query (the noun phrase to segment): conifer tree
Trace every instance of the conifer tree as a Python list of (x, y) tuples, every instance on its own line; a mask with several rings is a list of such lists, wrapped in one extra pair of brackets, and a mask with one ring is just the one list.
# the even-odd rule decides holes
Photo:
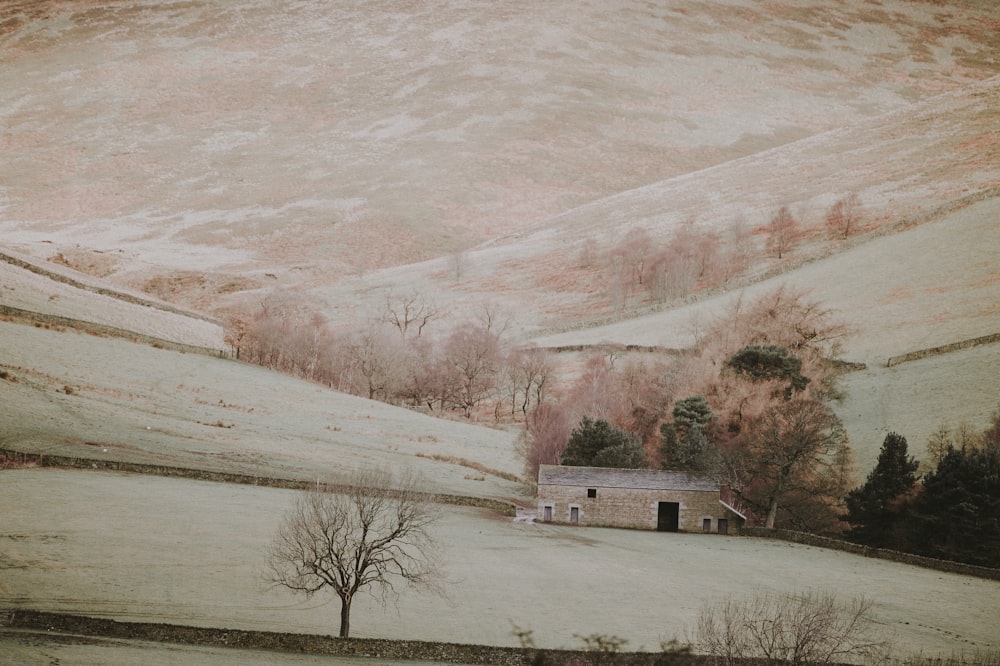
[(908, 455), (906, 438), (894, 432), (890, 432), (885, 437), (875, 468), (870, 472), (864, 485), (850, 491), (846, 498), (847, 514), (842, 518), (852, 526), (848, 538), (859, 543), (880, 547), (897, 546), (894, 529), (905, 514), (906, 509), (904, 498), (911, 493), (917, 481), (918, 461)]
[(992, 447), (958, 449), (950, 447), (935, 469), (924, 477), (922, 491), (915, 501), (909, 534), (913, 551), (928, 556), (990, 567), (1000, 567), (1000, 448)]
[(716, 416), (704, 396), (696, 395), (676, 401), (673, 411), (673, 422), (661, 424), (660, 465), (664, 469), (698, 471), (707, 471), (712, 467), (714, 459), (712, 446), (707, 436), (706, 429)]
[(623, 429), (611, 425), (607, 420), (599, 419), (595, 420), (584, 415), (579, 426), (572, 431), (561, 461), (562, 465), (626, 468), (643, 468), (647, 466), (641, 443), (638, 438)]
[(744, 347), (726, 361), (726, 365), (737, 373), (748, 377), (753, 381), (787, 380), (788, 384), (784, 391), (784, 397), (787, 401), (794, 393), (803, 391), (811, 380), (807, 377), (801, 374), (802, 360), (784, 347), (776, 345), (760, 345), (752, 344)]

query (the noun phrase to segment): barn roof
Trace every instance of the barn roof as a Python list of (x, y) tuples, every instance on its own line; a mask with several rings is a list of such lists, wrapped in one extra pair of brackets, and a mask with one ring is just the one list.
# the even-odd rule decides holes
[(635, 489), (700, 491), (719, 492), (720, 484), (716, 478), (682, 471), (607, 468), (570, 466), (540, 465), (539, 470), (538, 485), (576, 486)]

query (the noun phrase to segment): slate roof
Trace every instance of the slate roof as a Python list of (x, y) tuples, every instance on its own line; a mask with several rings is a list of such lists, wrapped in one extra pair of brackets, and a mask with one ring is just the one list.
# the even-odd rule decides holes
[(679, 471), (661, 470), (604, 468), (570, 466), (540, 465), (539, 470), (538, 485), (574, 486), (596, 488), (613, 488), (659, 490), (675, 490), (719, 492), (721, 486), (715, 477)]

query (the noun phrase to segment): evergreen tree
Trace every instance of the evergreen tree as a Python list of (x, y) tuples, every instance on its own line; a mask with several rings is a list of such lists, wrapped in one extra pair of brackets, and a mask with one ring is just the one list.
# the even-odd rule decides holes
[(673, 411), (673, 423), (663, 423), (660, 428), (661, 438), (660, 451), (661, 468), (666, 469), (696, 471), (707, 471), (714, 466), (714, 450), (707, 436), (706, 429), (716, 417), (704, 396), (696, 395), (676, 401)]
[(802, 360), (788, 351), (785, 347), (774, 345), (747, 345), (727, 360), (726, 365), (738, 373), (747, 376), (754, 381), (783, 380), (789, 381), (784, 393), (785, 400), (792, 398), (793, 393), (804, 390), (811, 380), (801, 374)]
[(611, 425), (608, 421), (601, 419), (594, 420), (584, 415), (579, 426), (572, 431), (566, 448), (562, 455), (561, 464), (573, 466), (588, 466), (630, 468), (643, 468), (647, 466), (641, 443), (638, 438), (623, 429)]
[(841, 518), (852, 526), (847, 537), (856, 542), (879, 547), (898, 547), (895, 528), (905, 514), (906, 508), (903, 500), (913, 489), (917, 480), (917, 471), (919, 464), (907, 451), (907, 439), (894, 432), (890, 432), (885, 437), (875, 468), (870, 472), (864, 485), (850, 491), (846, 498), (847, 514)]
[(922, 491), (914, 502), (910, 533), (911, 547), (914, 552), (933, 557), (958, 561), (981, 566), (1000, 567), (1000, 449), (993, 447), (957, 449), (950, 447), (935, 469), (924, 477)]
[(672, 412), (675, 424), (682, 433), (688, 429), (694, 427), (702, 429), (716, 417), (705, 397), (701, 395), (696, 395), (676, 401)]

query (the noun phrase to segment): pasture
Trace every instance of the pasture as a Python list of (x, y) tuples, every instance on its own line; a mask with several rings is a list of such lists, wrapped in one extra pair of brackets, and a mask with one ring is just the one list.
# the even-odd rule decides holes
[[(597, 633), (625, 638), (629, 650), (657, 650), (663, 640), (689, 637), (700, 608), (709, 602), (762, 589), (792, 593), (808, 589), (831, 590), (844, 599), (862, 594), (876, 601), (876, 610), (901, 655), (917, 652), (932, 655), (998, 648), (995, 619), (1000, 605), (1000, 583), (782, 542), (747, 538), (524, 524), (480, 510), (447, 507), (435, 530), (443, 548), (444, 596), (399, 590), (398, 604), (384, 609), (365, 595), (355, 603), (352, 620), (356, 636), (517, 646), (514, 627), (531, 630), (541, 647), (579, 647), (579, 637)], [(1, 472), (0, 500), (6, 508), (0, 543), (0, 608), (20, 607), (91, 615), (121, 620), (323, 634), (335, 634), (339, 605), (329, 597), (297, 598), (261, 584), (264, 548), (293, 495), (290, 491), (102, 472), (24, 469)]]

